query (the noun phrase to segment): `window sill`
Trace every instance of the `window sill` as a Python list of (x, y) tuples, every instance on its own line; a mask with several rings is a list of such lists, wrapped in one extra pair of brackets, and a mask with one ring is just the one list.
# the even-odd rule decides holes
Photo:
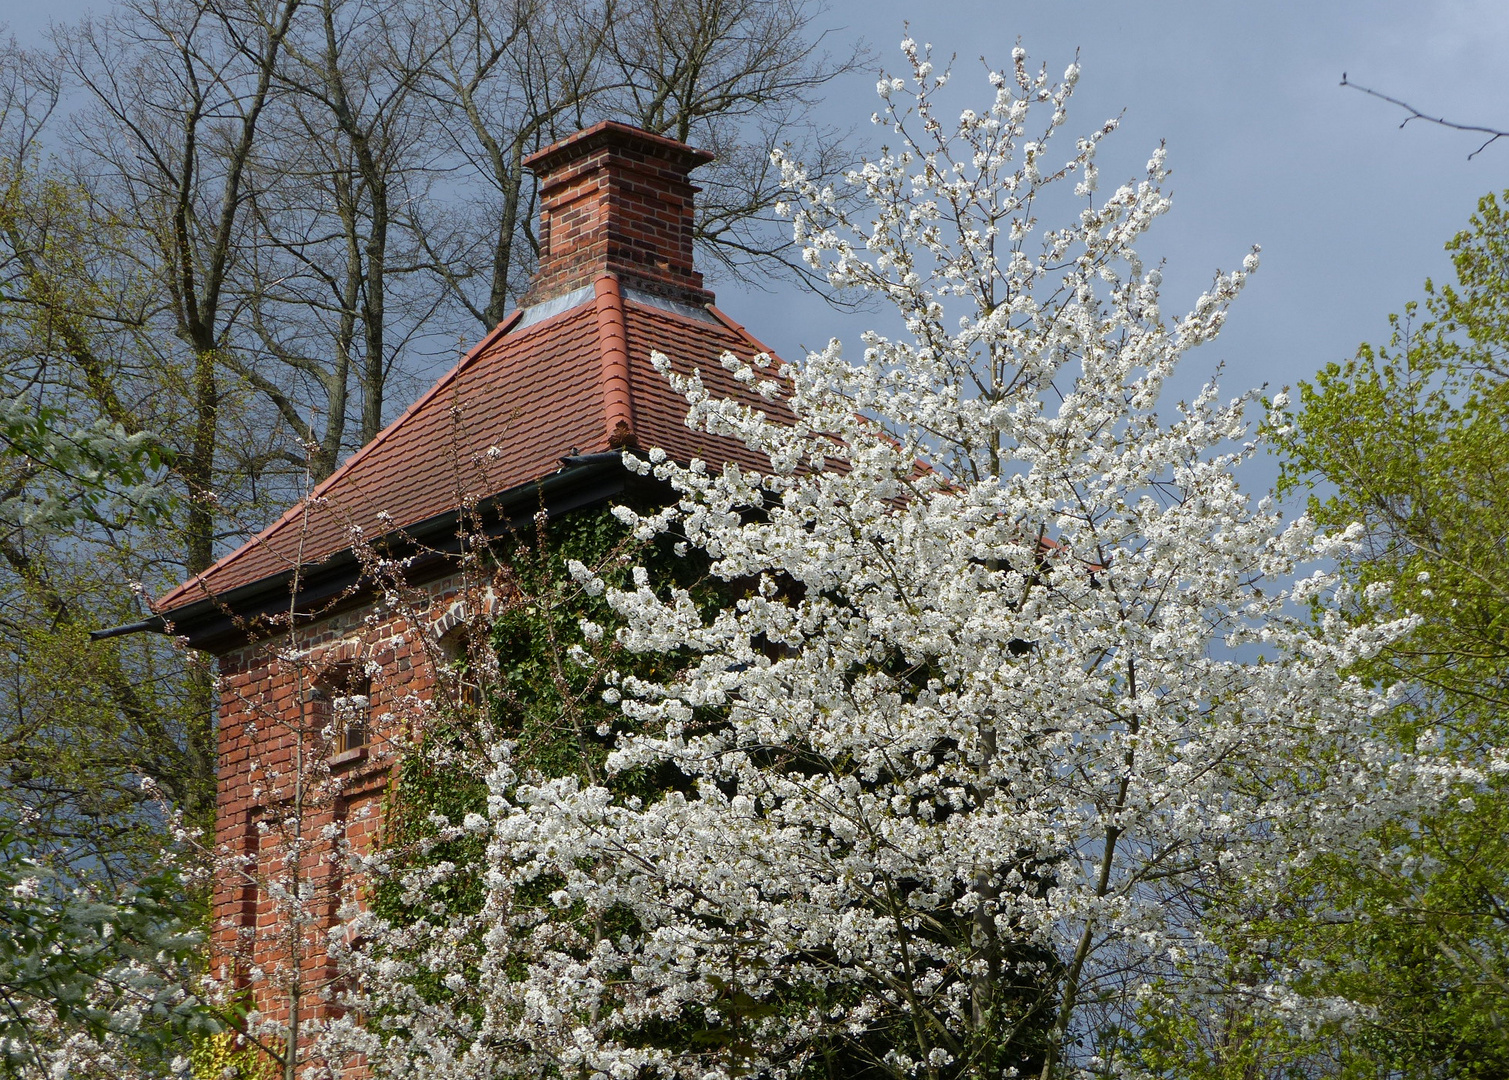
[(364, 745), (333, 754), (329, 760), (329, 768), (336, 769), (351, 765), (364, 760), (368, 758), (369, 748)]

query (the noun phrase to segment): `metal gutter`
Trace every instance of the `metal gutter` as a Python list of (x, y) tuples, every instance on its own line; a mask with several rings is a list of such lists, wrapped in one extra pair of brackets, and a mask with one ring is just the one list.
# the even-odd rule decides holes
[(155, 615), (145, 619), (109, 628), (90, 631), (89, 635), (90, 641), (96, 641), (143, 632), (164, 632), (166, 623), (162, 616)]

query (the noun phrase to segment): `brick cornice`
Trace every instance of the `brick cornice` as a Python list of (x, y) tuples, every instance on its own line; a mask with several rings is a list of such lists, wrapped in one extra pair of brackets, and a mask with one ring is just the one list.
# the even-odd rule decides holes
[(542, 179), (542, 190), (551, 183), (552, 175), (567, 176), (566, 167), (570, 162), (611, 146), (628, 154), (638, 154), (645, 158), (658, 159), (679, 170), (683, 177), (696, 167), (714, 161), (714, 155), (665, 136), (658, 135), (617, 121), (602, 121), (533, 153), (522, 162)]

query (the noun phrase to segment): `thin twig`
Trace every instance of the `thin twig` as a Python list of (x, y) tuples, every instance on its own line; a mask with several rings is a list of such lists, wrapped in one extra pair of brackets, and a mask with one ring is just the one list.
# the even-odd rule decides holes
[(1380, 99), (1405, 110), (1410, 114), (1400, 124), (1401, 129), (1413, 120), (1421, 120), (1455, 130), (1485, 134), (1489, 136), (1477, 149), (1467, 156), (1470, 160), (1500, 138), (1509, 138), (1509, 131), (1478, 125), (1463, 124), (1440, 117), (1427, 115), (1406, 102), (1380, 92), (1349, 81), (1344, 71), (1340, 85), (1358, 90), (1363, 93)]

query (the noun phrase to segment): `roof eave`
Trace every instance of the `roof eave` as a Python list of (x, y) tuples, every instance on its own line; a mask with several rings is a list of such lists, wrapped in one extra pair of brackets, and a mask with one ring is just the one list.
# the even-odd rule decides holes
[[(325, 617), (362, 601), (374, 584), (361, 559), (348, 547), (300, 570), (297, 596), (292, 594), (295, 570), (287, 570), (244, 585), (217, 596), (206, 596), (161, 612), (157, 617), (124, 627), (98, 632), (100, 636), (143, 631), (175, 634), (192, 648), (221, 654), (285, 626), (290, 609), (299, 613), (300, 622)], [(559, 471), (482, 500), (475, 510), (488, 537), (497, 537), (528, 526), (540, 509), (554, 517), (603, 503), (623, 492), (632, 475), (623, 466), (620, 452), (569, 456)], [(408, 569), (409, 579), (417, 583), (438, 577), (454, 567), (454, 558), (465, 542), (460, 509), (452, 509), (392, 531), (377, 539), (374, 546), (395, 557), (419, 557)]]

